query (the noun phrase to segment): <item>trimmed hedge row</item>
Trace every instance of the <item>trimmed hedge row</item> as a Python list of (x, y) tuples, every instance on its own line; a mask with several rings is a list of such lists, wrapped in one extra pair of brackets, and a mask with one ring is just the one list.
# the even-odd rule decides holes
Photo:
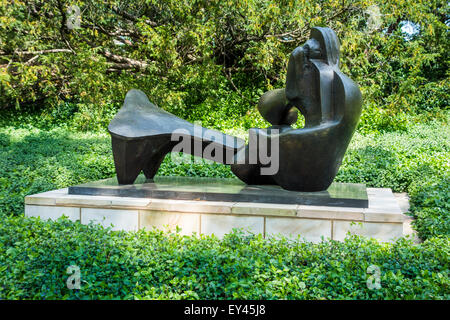
[[(402, 239), (392, 244), (381, 244), (376, 241), (350, 236), (343, 242), (326, 241), (316, 244), (299, 240), (289, 240), (283, 237), (267, 239), (239, 231), (229, 234), (222, 240), (212, 237), (181, 236), (175, 233), (166, 234), (161, 231), (118, 232), (105, 229), (98, 225), (84, 225), (61, 218), (56, 222), (44, 222), (37, 218), (3, 217), (0, 226), (0, 298), (5, 299), (232, 299), (449, 299), (449, 238), (434, 238), (417, 245), (408, 240)], [(69, 276), (66, 271), (71, 264), (80, 267), (81, 286), (80, 290), (69, 290), (65, 284)], [(372, 265), (380, 269), (380, 287), (369, 289), (370, 285), (377, 281), (367, 269)]]

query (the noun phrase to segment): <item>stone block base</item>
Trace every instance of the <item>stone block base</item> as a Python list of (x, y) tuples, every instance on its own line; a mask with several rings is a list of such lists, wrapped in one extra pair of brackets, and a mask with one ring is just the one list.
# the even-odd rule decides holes
[(39, 216), (43, 219), (56, 219), (63, 215), (74, 221), (79, 220), (83, 225), (93, 221), (107, 227), (112, 226), (112, 230), (124, 230), (131, 231), (156, 228), (174, 230), (178, 226), (181, 230), (181, 234), (213, 234), (221, 238), (235, 228), (242, 228), (251, 232), (262, 234), (266, 237), (280, 235), (291, 237), (300, 236), (308, 241), (319, 242), (322, 238), (338, 240), (343, 240), (348, 233), (371, 237), (383, 241), (391, 241), (407, 234), (408, 228), (404, 226), (405, 220), (408, 224), (410, 220), (403, 214), (396, 199), (390, 189), (376, 188), (367, 188), (369, 208), (341, 207), (238, 202), (227, 202), (161, 199), (106, 196), (69, 195), (67, 188), (33, 195), (25, 197), (25, 216)]

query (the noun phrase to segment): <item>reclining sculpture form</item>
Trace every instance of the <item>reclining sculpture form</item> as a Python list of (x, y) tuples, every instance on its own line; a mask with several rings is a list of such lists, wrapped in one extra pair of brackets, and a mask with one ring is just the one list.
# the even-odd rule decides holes
[[(273, 125), (266, 129), (252, 128), (249, 133), (258, 139), (264, 139), (270, 147), (273, 138), (278, 142), (278, 170), (271, 175), (263, 175), (261, 169), (268, 166), (257, 157), (256, 161), (250, 161), (252, 149), (240, 139), (215, 131), (204, 128), (197, 130), (194, 125), (171, 114), (150, 103), (145, 94), (138, 90), (131, 90), (127, 93), (124, 104), (110, 124), (108, 128), (112, 138), (112, 146), (118, 182), (122, 184), (132, 184), (142, 170), (148, 180), (153, 178), (166, 154), (172, 151), (177, 142), (171, 139), (174, 130), (183, 129), (185, 138), (190, 138), (193, 145), (200, 145), (201, 151), (212, 147), (222, 151), (223, 156), (209, 158), (215, 161), (231, 165), (232, 172), (240, 179), (248, 184), (274, 184), (288, 190), (299, 191), (319, 191), (326, 190), (335, 178), (360, 116), (362, 101), (360, 90), (356, 84), (339, 70), (339, 41), (334, 31), (329, 28), (317, 27), (312, 29), (310, 39), (302, 46), (296, 48), (291, 54), (287, 69), (286, 88), (265, 92), (259, 102), (258, 109), (262, 116)], [(305, 119), (305, 128), (295, 129), (290, 126), (297, 121), (297, 109), (301, 112)], [(213, 132), (215, 139), (205, 139), (205, 131)], [(189, 152), (195, 155), (206, 155)]]

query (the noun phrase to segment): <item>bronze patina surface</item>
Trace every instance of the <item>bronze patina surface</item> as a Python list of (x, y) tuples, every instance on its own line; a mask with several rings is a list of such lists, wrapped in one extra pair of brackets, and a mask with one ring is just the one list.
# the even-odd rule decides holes
[[(302, 46), (295, 49), (292, 53), (288, 63), (285, 96), (279, 92), (272, 94), (271, 98), (260, 101), (259, 109), (264, 118), (273, 125), (270, 129), (277, 128), (280, 133), (276, 136), (279, 140), (279, 169), (276, 174), (263, 176), (260, 173), (261, 164), (248, 164), (249, 151), (247, 147), (239, 151), (236, 156), (245, 158), (244, 164), (235, 164), (230, 167), (235, 175), (248, 184), (277, 184), (288, 190), (307, 191), (317, 191), (326, 190), (332, 182), (337, 173), (360, 116), (362, 101), (361, 93), (357, 85), (339, 70), (339, 41), (334, 31), (328, 28), (317, 28), (312, 29), (311, 38)], [(305, 119), (305, 127), (300, 129), (294, 129), (289, 125), (293, 122), (291, 113), (293, 108), (299, 109)], [(263, 135), (269, 140), (275, 137), (270, 130), (260, 129), (254, 129), (257, 136)]]
[[(360, 116), (362, 101), (362, 97), (358, 86), (339, 70), (339, 41), (334, 31), (329, 28), (317, 27), (312, 29), (310, 39), (302, 46), (296, 48), (291, 54), (287, 68), (286, 88), (266, 92), (261, 98), (258, 107), (261, 115), (273, 125), (265, 129), (253, 128), (250, 132), (259, 139), (266, 139), (270, 146), (272, 138), (279, 141), (277, 150), (268, 150), (278, 152), (279, 166), (275, 173), (263, 176), (261, 169), (266, 166), (260, 158), (253, 162), (249, 161), (250, 149), (243, 140), (214, 131), (215, 140), (204, 134), (212, 131), (205, 128), (196, 130), (194, 125), (159, 108), (150, 102), (144, 93), (138, 90), (129, 90), (123, 106), (108, 127), (112, 140), (113, 155), (119, 184), (132, 184), (142, 170), (148, 180), (153, 178), (166, 154), (172, 151), (177, 142), (171, 139), (174, 130), (183, 129), (183, 135), (192, 141), (191, 154), (231, 165), (232, 172), (245, 183), (252, 185), (277, 185), (288, 190), (309, 192), (327, 190), (337, 173)], [(305, 119), (305, 128), (295, 129), (290, 126), (297, 120), (297, 110), (301, 112)], [(197, 154), (195, 150), (203, 151), (212, 147), (221, 150), (221, 156), (209, 157), (201, 152)]]

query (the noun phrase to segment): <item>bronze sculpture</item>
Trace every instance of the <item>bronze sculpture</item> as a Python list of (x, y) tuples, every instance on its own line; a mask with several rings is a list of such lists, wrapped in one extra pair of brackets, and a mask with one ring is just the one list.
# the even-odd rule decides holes
[[(278, 151), (279, 166), (275, 173), (268, 175), (261, 174), (261, 170), (268, 165), (258, 158), (254, 162), (248, 160), (252, 155), (249, 146), (245, 146), (242, 140), (214, 131), (214, 135), (220, 139), (204, 139), (205, 128), (196, 133), (192, 124), (158, 108), (150, 103), (142, 91), (130, 90), (121, 109), (108, 128), (112, 138), (113, 153), (119, 184), (132, 184), (142, 169), (147, 179), (152, 179), (166, 154), (172, 151), (175, 142), (170, 139), (171, 132), (178, 128), (184, 128), (185, 136), (201, 146), (199, 150), (203, 151), (212, 143), (217, 150), (224, 150), (220, 157), (212, 157), (214, 161), (230, 164), (233, 173), (240, 179), (248, 184), (276, 184), (287, 190), (300, 191), (319, 191), (326, 190), (335, 178), (360, 116), (362, 99), (359, 87), (339, 70), (339, 41), (334, 31), (328, 28), (317, 27), (312, 29), (310, 39), (302, 46), (295, 48), (290, 57), (287, 70), (286, 88), (269, 91), (261, 97), (258, 108), (262, 116), (273, 125), (266, 129), (251, 129), (250, 133), (257, 138), (270, 142), (275, 140), (279, 143), (278, 150), (269, 150), (269, 152)], [(305, 118), (305, 127), (301, 129), (291, 128), (297, 117), (296, 109), (300, 111)], [(204, 153), (189, 152), (204, 157)]]

